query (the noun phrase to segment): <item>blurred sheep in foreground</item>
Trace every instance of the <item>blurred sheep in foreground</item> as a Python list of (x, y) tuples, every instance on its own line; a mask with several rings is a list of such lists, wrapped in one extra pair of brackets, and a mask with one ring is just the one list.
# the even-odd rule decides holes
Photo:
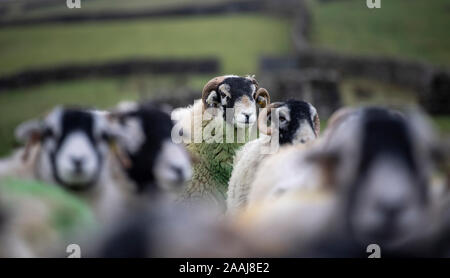
[[(436, 209), (430, 195), (431, 186), (430, 179), (433, 166), (434, 135), (432, 130), (423, 118), (416, 113), (409, 113), (405, 116), (386, 109), (373, 107), (349, 110), (335, 118), (340, 118), (332, 124), (320, 143), (307, 150), (302, 146), (290, 147), (269, 158), (261, 164), (249, 196), (249, 208), (243, 215), (244, 219), (250, 219), (244, 226), (253, 239), (258, 238), (280, 240), (283, 247), (292, 246), (295, 250), (291, 250), (295, 256), (357, 256), (365, 252), (364, 247), (372, 243), (377, 243), (387, 252), (394, 254), (418, 254), (431, 251), (425, 247), (435, 240), (437, 226), (440, 220), (436, 215)], [(336, 247), (338, 251), (327, 249), (327, 245)], [(300, 248), (306, 244), (308, 248)]]
[[(155, 107), (142, 105), (120, 111), (111, 112), (81, 109), (64, 108), (60, 107), (56, 108), (43, 120), (33, 120), (19, 126), (17, 130), (17, 136), (27, 142), (27, 146), (1, 162), (2, 174), (1, 182), (9, 184), (12, 178), (21, 178), (22, 182), (15, 183), (15, 187), (22, 188), (21, 183), (29, 182), (22, 179), (39, 180), (47, 183), (38, 185), (36, 188), (60, 186), (69, 194), (79, 198), (88, 203), (96, 217), (97, 227), (108, 227), (128, 211), (132, 211), (149, 198), (138, 199), (137, 191), (149, 193), (144, 196), (162, 192), (179, 192), (191, 174), (190, 158), (182, 146), (172, 143), (170, 135), (173, 124), (168, 114)], [(30, 223), (21, 219), (27, 214), (20, 205), (14, 205), (7, 214), (12, 218), (7, 227), (12, 230), (26, 230)], [(33, 243), (19, 233), (18, 237), (22, 240), (21, 244), (32, 250), (27, 254), (51, 255), (52, 247), (45, 253), (36, 251)], [(36, 198), (37, 202), (45, 209), (43, 225), (50, 224), (44, 221), (46, 216), (55, 214), (54, 207)], [(34, 234), (35, 240), (51, 245), (44, 234), (38, 235)], [(48, 232), (59, 233), (58, 229), (48, 225)], [(3, 191), (5, 199), (11, 199), (12, 195), (7, 191)], [(28, 214), (32, 217), (37, 210), (31, 210)], [(25, 251), (17, 256), (27, 256)]]
[(26, 179), (33, 179), (60, 186), (78, 196), (90, 204), (99, 221), (109, 221), (119, 212), (121, 207), (122, 197), (118, 189), (114, 184), (109, 169), (110, 156), (109, 145), (116, 135), (112, 133), (105, 116), (101, 113), (85, 109), (56, 107), (43, 119), (31, 120), (20, 125), (16, 130), (16, 138), (27, 145), (20, 149), (11, 158), (1, 161), (1, 176), (6, 177), (11, 176)]
[(192, 175), (191, 158), (182, 144), (176, 144), (172, 141), (171, 134), (174, 125), (168, 112), (150, 103), (128, 104), (125, 108), (123, 104), (108, 114), (111, 127), (116, 135), (117, 141), (116, 151), (118, 159), (114, 161), (119, 163), (112, 163), (114, 167), (112, 173), (115, 181), (131, 194), (163, 192), (174, 196), (183, 190), (183, 186), (190, 180)]

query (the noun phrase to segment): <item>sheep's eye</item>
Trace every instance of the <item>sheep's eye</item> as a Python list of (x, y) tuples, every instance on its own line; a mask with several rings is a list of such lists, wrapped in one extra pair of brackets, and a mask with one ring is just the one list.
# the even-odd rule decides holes
[(225, 98), (226, 96), (226, 94), (222, 92), (220, 93), (222, 98)]
[(100, 136), (99, 142), (100, 140), (108, 142), (111, 141), (112, 137), (107, 133), (106, 132), (102, 132)]
[(280, 116), (279, 119), (281, 123), (282, 123), (286, 122), (286, 118), (284, 116)]
[(45, 138), (50, 138), (54, 137), (54, 133), (52, 129), (48, 128), (47, 127), (44, 131), (43, 136)]

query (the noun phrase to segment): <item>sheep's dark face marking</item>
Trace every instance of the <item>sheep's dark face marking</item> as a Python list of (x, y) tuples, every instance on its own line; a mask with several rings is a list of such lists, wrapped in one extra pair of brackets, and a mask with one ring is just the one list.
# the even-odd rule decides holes
[(119, 114), (119, 131), (121, 134), (118, 138), (120, 146), (125, 149), (131, 161), (131, 167), (126, 169), (129, 178), (136, 182), (139, 190), (152, 190), (156, 184), (166, 190), (180, 190), (181, 186), (191, 177), (192, 173), (190, 159), (185, 149), (180, 145), (174, 144), (171, 140), (171, 132), (173, 124), (168, 114), (153, 107), (138, 107), (130, 111)]
[(105, 154), (108, 150), (105, 133), (103, 133), (105, 122), (99, 116), (89, 112), (78, 110), (62, 110), (60, 115), (51, 115), (48, 119), (43, 139), (43, 147), (45, 151), (49, 155), (55, 180), (59, 183), (73, 189), (81, 189), (89, 186), (95, 184), (102, 167)]
[(301, 143), (306, 143), (317, 138), (315, 132), (316, 128), (314, 119), (317, 115), (316, 109), (310, 104), (303, 101), (289, 100), (285, 102), (277, 103), (276, 102), (275, 115), (270, 114), (268, 117), (268, 121), (273, 121), (274, 127), (279, 129), (279, 144), (294, 143), (292, 144)]
[[(255, 124), (257, 117), (257, 106), (255, 101), (257, 88), (254, 82), (250, 78), (234, 76), (227, 76), (217, 87), (217, 89), (211, 92), (205, 102), (211, 107), (221, 108), (224, 119), (230, 124), (236, 125), (238, 127), (245, 127), (246, 125)], [(232, 113), (231, 112), (232, 117), (227, 117), (226, 109), (231, 109)]]
[(409, 239), (415, 232), (422, 229), (426, 218), (427, 186), (420, 172), (419, 162), (414, 150), (414, 138), (405, 120), (397, 115), (381, 109), (373, 108), (366, 110), (362, 116), (361, 135), (362, 143), (360, 147), (361, 157), (357, 166), (356, 176), (349, 191), (349, 224), (356, 237), (364, 242), (373, 241), (387, 246), (391, 244), (398, 244)]
[(30, 137), (39, 138), (42, 146), (41, 151), (41, 155), (43, 158), (42, 165), (36, 165), (42, 169), (46, 169), (44, 173), (51, 173), (49, 177), (40, 177), (49, 180), (53, 180), (57, 183), (73, 190), (80, 190), (88, 188), (92, 185), (95, 184), (102, 169), (104, 157), (108, 150), (108, 138), (106, 134), (106, 121), (100, 114), (89, 111), (78, 109), (66, 109), (58, 107), (49, 114), (44, 121), (32, 121), (22, 125), (18, 129), (18, 134), (23, 134), (22, 138), (28, 141)]

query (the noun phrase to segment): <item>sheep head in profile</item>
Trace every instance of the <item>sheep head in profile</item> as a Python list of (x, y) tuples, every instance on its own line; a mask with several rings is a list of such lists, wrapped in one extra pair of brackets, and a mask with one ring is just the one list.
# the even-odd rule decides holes
[[(255, 123), (257, 119), (257, 109), (266, 107), (270, 102), (270, 96), (266, 89), (262, 88), (259, 88), (257, 81), (252, 77), (242, 77), (231, 75), (213, 78), (205, 85), (202, 94), (203, 109), (213, 108), (218, 109), (227, 123), (239, 127), (244, 127)], [(228, 116), (229, 112), (232, 112), (232, 117)]]

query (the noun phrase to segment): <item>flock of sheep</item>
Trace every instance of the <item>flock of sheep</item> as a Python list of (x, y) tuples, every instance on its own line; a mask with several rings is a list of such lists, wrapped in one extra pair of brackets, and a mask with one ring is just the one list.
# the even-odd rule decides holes
[[(106, 111), (83, 108), (56, 107), (42, 119), (31, 120), (18, 126), (15, 135), (25, 145), (11, 156), (0, 161), (0, 257), (33, 257), (66, 256), (66, 245), (78, 243), (83, 257), (367, 257), (366, 248), (371, 244), (380, 245), (382, 256), (446, 257), (450, 255), (450, 215), (448, 149), (438, 140), (425, 116), (414, 110), (398, 111), (381, 107), (342, 108), (332, 115), (324, 132), (320, 133), (319, 111), (311, 104), (300, 100), (271, 102), (269, 92), (260, 86), (254, 77), (229, 75), (214, 78), (205, 85), (201, 98), (188, 107), (174, 109), (152, 102), (139, 103), (124, 102)], [(75, 207), (87, 207), (94, 220), (90, 225), (80, 220)], [(74, 223), (69, 230), (56, 223)], [(37, 185), (27, 187), (24, 181), (36, 181)]]

